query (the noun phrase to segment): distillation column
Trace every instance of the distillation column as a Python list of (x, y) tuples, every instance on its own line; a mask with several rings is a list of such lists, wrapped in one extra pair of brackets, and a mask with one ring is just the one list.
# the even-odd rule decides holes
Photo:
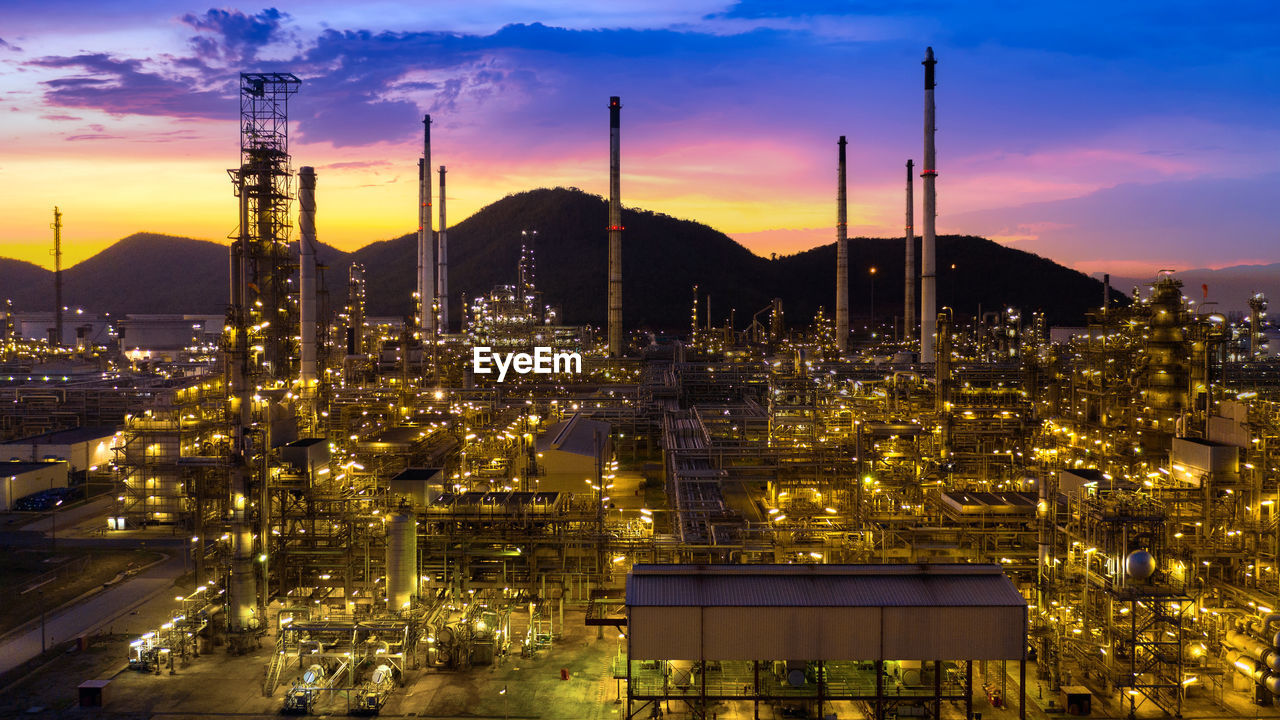
[(440, 304), (439, 315), (440, 332), (448, 333), (450, 329), (449, 307), (448, 272), (446, 206), (445, 186), (446, 182), (446, 166), (442, 165), (439, 169), (439, 219), (440, 229), (438, 233), (437, 295)]
[(842, 352), (846, 350), (850, 331), (849, 322), (848, 251), (847, 226), (846, 136), (840, 136), (838, 143), (837, 231), (836, 313), (835, 328), (837, 350)]
[(1263, 293), (1255, 293), (1248, 302), (1250, 310), (1249, 320), (1250, 324), (1249, 355), (1250, 359), (1265, 359), (1267, 352), (1266, 338), (1263, 333), (1262, 324), (1263, 320), (1266, 316), (1268, 301)]
[(622, 228), (620, 201), (620, 96), (611, 96), (609, 105), (610, 113), (610, 187), (608, 241), (608, 349), (610, 357), (620, 357), (623, 353), (622, 300)]
[(347, 333), (347, 354), (353, 356), (363, 355), (366, 350), (364, 342), (365, 298), (365, 273), (363, 265), (359, 263), (352, 263), (349, 268), (348, 276)]
[(246, 498), (250, 485), (252, 448), (250, 433), (252, 422), (252, 394), (250, 356), (248, 279), (251, 263), (249, 248), (252, 236), (249, 224), (251, 198), (243, 185), (250, 179), (241, 174), (239, 192), (240, 233), (231, 250), (230, 281), (231, 320), (226, 349), (226, 371), (231, 403), (230, 412), (232, 444), (230, 460), (230, 490), (232, 502), (230, 537), (232, 542), (231, 577), (228, 590), (228, 628), (233, 633), (242, 633), (253, 629), (257, 598), (256, 577), (252, 562), (253, 544), (251, 525), (247, 517)]
[(933, 357), (936, 327), (935, 244), (936, 194), (936, 159), (934, 139), (935, 131), (934, 76), (935, 60), (930, 46), (923, 64), (925, 69), (924, 150), (924, 167), (921, 174), (924, 185), (923, 214), (924, 225), (921, 256), (920, 361), (927, 362)]
[(433, 311), (435, 300), (435, 288), (433, 276), (435, 261), (435, 237), (432, 225), (433, 221), (431, 209), (432, 199), (431, 176), (430, 133), (431, 115), (425, 115), (423, 120), (424, 130), (423, 158), (419, 159), (419, 212), (417, 286), (419, 305), (419, 329), (424, 339), (431, 337), (434, 330), (435, 317)]
[(299, 225), (300, 230), (299, 253), (300, 258), (299, 275), (299, 312), (301, 343), (299, 379), (303, 398), (313, 399), (318, 379), (316, 338), (317, 334), (316, 237), (315, 219), (316, 207), (315, 197), (316, 175), (314, 168), (307, 166), (299, 170), (299, 202), (300, 206)]

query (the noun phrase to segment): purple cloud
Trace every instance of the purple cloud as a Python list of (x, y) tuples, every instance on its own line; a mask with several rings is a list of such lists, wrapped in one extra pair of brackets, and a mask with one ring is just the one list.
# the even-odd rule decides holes
[(232, 99), (222, 93), (199, 88), (193, 80), (180, 76), (169, 76), (143, 69), (142, 62), (136, 59), (118, 59), (103, 52), (71, 56), (38, 58), (28, 63), (38, 67), (81, 70), (84, 74), (61, 77), (43, 82), (46, 101), (55, 106), (99, 109), (115, 114), (210, 118), (234, 118), (236, 108)]
[(391, 162), (383, 160), (374, 160), (370, 161), (347, 161), (332, 163), (321, 166), (321, 169), (331, 169), (335, 170), (346, 169), (362, 169), (391, 166)]
[(217, 60), (228, 66), (242, 65), (254, 61), (261, 48), (284, 37), (282, 26), (288, 15), (274, 8), (267, 8), (256, 14), (249, 15), (237, 10), (211, 9), (202, 15), (186, 14), (180, 20), (200, 33), (190, 39), (191, 46), (202, 60)]

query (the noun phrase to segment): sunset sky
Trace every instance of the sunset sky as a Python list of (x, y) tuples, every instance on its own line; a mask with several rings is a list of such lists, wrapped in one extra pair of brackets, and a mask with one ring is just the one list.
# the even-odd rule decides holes
[(449, 219), (455, 223), (507, 193), (562, 184), (601, 194), (608, 189), (608, 95), (622, 96), (623, 204), (706, 222), (763, 255), (806, 249), (833, 240), (836, 138), (850, 137), (850, 233), (892, 237), (902, 233), (904, 161), (922, 158), (922, 58), (927, 44), (937, 53), (939, 232), (982, 234), (1087, 271), (1145, 275), (1156, 270), (1280, 261), (1280, 224), (1275, 213), (1280, 166), (1280, 11), (1271, 2), (1039, 3), (665, 0), (490, 0), (399, 2), (386, 0), (226, 5), (167, 0), (3, 0), (0, 11), (0, 254), (49, 265), (51, 207), (63, 208), (66, 263), (80, 261), (125, 235), (144, 230), (223, 241), (235, 228), (235, 202), (225, 170), (238, 162), (236, 78), (239, 71), (289, 71), (304, 81), (290, 108), (294, 165), (317, 167), (320, 240), (348, 250), (416, 228), (416, 170), (423, 112), (433, 114), (433, 163), (449, 165)]

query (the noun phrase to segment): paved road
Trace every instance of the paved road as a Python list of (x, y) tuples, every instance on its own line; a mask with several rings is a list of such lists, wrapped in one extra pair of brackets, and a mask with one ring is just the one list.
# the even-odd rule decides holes
[(58, 534), (69, 533), (77, 526), (100, 520), (100, 527), (105, 527), (105, 516), (114, 503), (114, 498), (108, 495), (102, 495), (79, 505), (57, 510), (55, 519), (54, 512), (44, 513), (32, 521), (23, 525), (20, 529), (30, 532), (39, 532), (47, 534), (56, 529)]
[[(184, 566), (182, 553), (176, 551), (163, 561), (132, 578), (70, 607), (66, 607), (51, 614), (45, 619), (45, 638), (48, 645), (78, 637), (109, 626), (127, 615), (134, 607), (161, 593), (171, 591), (173, 580), (183, 573)], [(0, 674), (28, 660), (41, 652), (41, 623), (37, 620), (34, 624), (9, 635), (0, 641)]]

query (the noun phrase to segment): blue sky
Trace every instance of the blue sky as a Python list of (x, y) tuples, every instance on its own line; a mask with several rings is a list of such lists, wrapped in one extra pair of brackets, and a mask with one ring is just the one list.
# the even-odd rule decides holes
[(1277, 67), (1280, 12), (1271, 4), (938, 2), (462, 2), (327, 2), (223, 5), (147, 0), (108, 3), (9, 0), (0, 11), (0, 129), (9, 151), (0, 160), (0, 253), (44, 262), (49, 207), (62, 204), (74, 253), (86, 255), (137, 229), (223, 239), (235, 221), (224, 169), (236, 163), (234, 75), (241, 70), (289, 70), (305, 80), (291, 108), (295, 165), (314, 164), (321, 174), (324, 240), (349, 248), (411, 230), (416, 220), (414, 178), (421, 114), (433, 114), (434, 161), (450, 165), (450, 210), (455, 222), (509, 192), (556, 184), (604, 192), (607, 164), (606, 99), (623, 96), (624, 202), (713, 224), (762, 254), (801, 250), (833, 238), (835, 137), (850, 138), (851, 226), (855, 233), (889, 236), (902, 232), (902, 163), (921, 156), (922, 55), (928, 44), (938, 53), (939, 230), (985, 235), (1084, 269), (1143, 275), (1161, 268), (1276, 261), (1277, 225), (1270, 211), (1280, 144)]

